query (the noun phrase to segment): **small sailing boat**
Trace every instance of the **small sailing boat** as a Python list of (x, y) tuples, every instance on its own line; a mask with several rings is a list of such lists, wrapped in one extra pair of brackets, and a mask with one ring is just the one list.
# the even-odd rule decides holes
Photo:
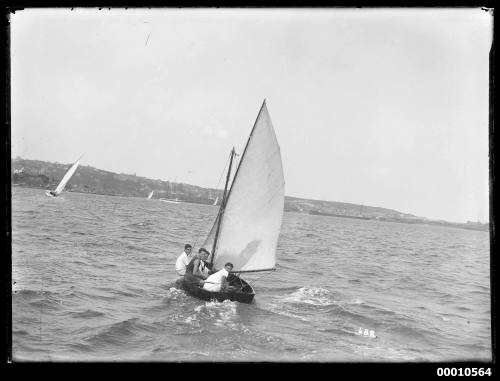
[(213, 206), (217, 205), (218, 200), (218, 196), (217, 196), (213, 204), (212, 203)]
[(58, 185), (53, 191), (49, 191), (45, 192), (46, 195), (50, 197), (57, 197), (64, 189), (66, 185), (74, 174), (79, 165), (79, 163), (83, 155), (70, 167), (70, 168), (66, 173)]
[(148, 197), (147, 200), (150, 200), (152, 197), (154, 193), (154, 191), (151, 191), (151, 192)]
[(284, 206), (284, 178), (280, 150), (266, 104), (264, 100), (247, 142), (234, 176), (229, 191), (228, 186), (235, 152), (234, 147), (231, 151), (230, 160), (224, 191), (218, 213), (213, 225), (202, 246), (211, 251), (210, 264), (216, 269), (222, 269), (227, 262), (231, 262), (234, 266), (227, 280), (233, 291), (210, 292), (196, 284), (185, 282), (183, 278), (178, 280), (182, 288), (191, 295), (204, 300), (229, 300), (247, 303), (252, 303), (255, 293), (251, 285), (239, 276), (243, 273), (275, 270), (276, 249), (281, 228)]
[(169, 203), (173, 203), (178, 204), (178, 203), (182, 203), (185, 201), (180, 200), (176, 198), (177, 199), (169, 199), (161, 198), (160, 201), (161, 201)]
[[(179, 203), (183, 203), (184, 201), (179, 199), (176, 197), (175, 199), (169, 198), (160, 198), (160, 202), (161, 201), (169, 203), (173, 203), (177, 204)], [(173, 192), (172, 183), (169, 182), (170, 194), (170, 195), (175, 194), (178, 192)]]

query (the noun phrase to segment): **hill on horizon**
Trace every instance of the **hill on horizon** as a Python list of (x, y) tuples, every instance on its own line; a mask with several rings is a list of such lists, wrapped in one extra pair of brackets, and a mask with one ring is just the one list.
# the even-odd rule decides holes
[[(217, 198), (222, 199), (223, 190), (202, 187), (184, 183), (175, 183), (169, 180), (151, 179), (133, 174), (116, 173), (84, 165), (80, 165), (74, 175), (66, 186), (66, 190), (72, 192), (89, 193), (115, 196), (146, 197), (154, 190), (153, 199), (165, 198), (170, 199), (174, 198), (187, 202), (212, 205)], [(435, 221), (386, 208), (357, 204), (331, 201), (308, 199), (290, 196), (285, 196), (285, 212), (294, 212), (328, 216), (357, 218), (396, 222), (438, 224), (484, 230), (488, 228), (488, 224), (473, 223), (469, 221), (465, 224), (461, 224), (443, 221)], [(54, 189), (72, 164), (63, 164), (17, 157), (11, 160), (11, 176), (12, 186), (20, 186), (45, 189)]]
[[(222, 190), (202, 187), (184, 183), (175, 183), (169, 180), (151, 179), (133, 174), (115, 173), (90, 166), (80, 165), (76, 172), (66, 187), (66, 190), (87, 193), (140, 197), (147, 197), (151, 191), (155, 192), (153, 198), (169, 198), (176, 197), (185, 201), (210, 204), (218, 197), (222, 196)], [(12, 185), (31, 186), (46, 189), (54, 189), (72, 163), (64, 164), (15, 157), (12, 161)], [(415, 216), (390, 209), (342, 202), (318, 200), (289, 196), (285, 196), (285, 210), (290, 211), (304, 211), (319, 210), (332, 213), (337, 212), (342, 214), (348, 211), (359, 216), (360, 210), (364, 214), (383, 215), (392, 215), (414, 217)]]

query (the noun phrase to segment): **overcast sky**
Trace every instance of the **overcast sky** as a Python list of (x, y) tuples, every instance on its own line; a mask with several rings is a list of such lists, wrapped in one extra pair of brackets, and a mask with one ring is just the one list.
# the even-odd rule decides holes
[(232, 145), (241, 153), (264, 97), (281, 147), (287, 196), (355, 203), (390, 208), (428, 218), (460, 222), (488, 220), (488, 62), (492, 31), (492, 15), (480, 9), (208, 9), (28, 9), (11, 15), (12, 156), (70, 164), (86, 151), (82, 164), (110, 171), (211, 187), (224, 187), (219, 181)]

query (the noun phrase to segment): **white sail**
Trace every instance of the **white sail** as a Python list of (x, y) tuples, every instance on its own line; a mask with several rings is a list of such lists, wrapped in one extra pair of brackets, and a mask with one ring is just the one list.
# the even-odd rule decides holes
[(201, 247), (207, 248), (206, 249), (210, 252), (212, 252), (213, 248), (214, 241), (217, 227), (220, 213), (220, 209), (218, 214), (210, 231)]
[(213, 204), (212, 203), (213, 206), (217, 205), (218, 200), (218, 196), (217, 196)]
[(64, 189), (66, 185), (71, 178), (75, 172), (79, 164), (81, 157), (71, 166), (71, 167), (66, 173), (61, 181), (54, 191), (54, 194), (59, 195)]
[(148, 197), (147, 199), (149, 199), (147, 200), (151, 199), (154, 193), (154, 191), (151, 191), (151, 192)]
[[(273, 269), (275, 265), (276, 249), (281, 226), (284, 206), (284, 178), (280, 150), (265, 102), (264, 101), (249, 138), (233, 181), (222, 216), (215, 252), (214, 262), (217, 269), (222, 268), (226, 262), (231, 262), (234, 266), (233, 271), (237, 272), (265, 270)], [(203, 246), (211, 250), (219, 217), (218, 216)]]

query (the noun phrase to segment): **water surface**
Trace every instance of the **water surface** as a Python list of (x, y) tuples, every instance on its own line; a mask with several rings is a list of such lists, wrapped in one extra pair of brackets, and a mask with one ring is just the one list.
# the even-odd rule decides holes
[(194, 244), (196, 251), (212, 225), (218, 207), (195, 204), (173, 204), (152, 200), (64, 192), (60, 198), (48, 198), (42, 190), (14, 187), (12, 193), (12, 334), (14, 361), (279, 361), (378, 362), (480, 360), (491, 361), (491, 338), (489, 233), (438, 226), (415, 225), (289, 213), (285, 213), (277, 253), (277, 272), (244, 275), (257, 292), (253, 304), (206, 302), (196, 299), (175, 288), (174, 262), (186, 243)]

